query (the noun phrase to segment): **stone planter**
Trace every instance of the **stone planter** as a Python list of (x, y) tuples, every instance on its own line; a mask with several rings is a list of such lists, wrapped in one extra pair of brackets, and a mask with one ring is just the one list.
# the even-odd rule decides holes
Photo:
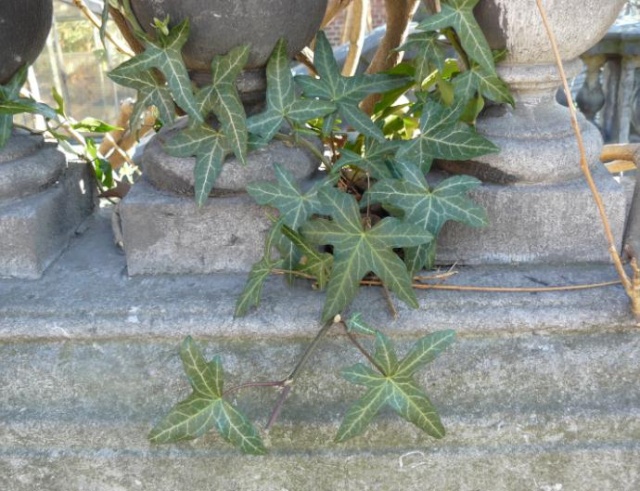
[[(56, 150), (55, 145), (46, 144), (41, 136), (31, 135), (27, 131), (15, 129), (10, 139), (0, 153), (0, 277), (38, 278), (44, 270), (65, 248), (70, 237), (80, 223), (91, 211), (93, 203), (91, 180), (87, 169), (79, 166), (68, 166), (64, 155)], [(0, 8), (0, 84), (6, 84), (19, 68), (34, 61), (44, 46), (52, 22), (52, 0), (26, 0), (18, 2), (3, 2)]]
[[(475, 175), (487, 184), (476, 195), (490, 213), (491, 225), (484, 230), (467, 232), (457, 227), (448, 227), (442, 239), (442, 250), (447, 259), (469, 263), (490, 262), (608, 261), (608, 253), (598, 220), (598, 215), (581, 173), (577, 143), (571, 127), (568, 110), (555, 102), (555, 93), (561, 83), (550, 44), (535, 2), (528, 0), (481, 0), (475, 11), (492, 48), (508, 50), (508, 56), (498, 66), (498, 72), (511, 88), (516, 101), (515, 107), (491, 106), (477, 121), (477, 130), (501, 147), (501, 152), (461, 164), (447, 163), (443, 165), (447, 170)], [(549, 19), (557, 39), (567, 76), (575, 76), (582, 69), (579, 55), (598, 42), (616, 18), (625, 0), (569, 0), (546, 3)], [(579, 116), (589, 164), (597, 176), (617, 238), (621, 240), (625, 218), (625, 199), (623, 191), (608, 175), (599, 163), (602, 141), (599, 130)]]
[[(170, 157), (161, 146), (176, 128), (163, 130), (147, 147), (143, 159), (144, 178), (135, 186), (121, 205), (121, 227), (129, 274), (240, 272), (245, 272), (262, 256), (264, 236), (270, 225), (262, 207), (256, 205), (244, 190), (249, 182), (274, 178), (273, 163), (280, 163), (293, 172), (300, 181), (308, 180), (320, 163), (310, 152), (288, 146), (281, 142), (273, 142), (267, 147), (249, 154), (244, 167), (231, 157), (226, 162), (207, 203), (199, 209), (194, 202), (193, 193), (195, 159)], [(327, 4), (327, 0), (246, 0), (234, 2), (223, 0), (167, 0), (160, 2), (149, 0), (131, 0), (131, 6), (138, 22), (153, 35), (153, 18), (165, 19), (168, 14), (173, 25), (189, 17), (191, 27), (189, 40), (184, 47), (183, 54), (192, 79), (198, 85), (209, 83), (211, 60), (242, 44), (251, 44), (251, 52), (247, 66), (237, 81), (237, 86), (248, 114), (258, 111), (265, 96), (266, 85), (265, 66), (278, 38), (285, 37), (291, 57), (311, 41), (321, 23)]]
[(1, 2), (0, 7), (0, 70), (0, 85), (6, 84), (19, 68), (25, 64), (31, 65), (43, 48), (52, 23), (52, 0), (22, 0), (13, 2)]

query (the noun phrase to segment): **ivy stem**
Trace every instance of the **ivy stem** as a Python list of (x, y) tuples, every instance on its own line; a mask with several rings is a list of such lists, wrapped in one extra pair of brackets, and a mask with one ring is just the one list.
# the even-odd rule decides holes
[(386, 374), (382, 367), (375, 361), (371, 355), (362, 345), (358, 340), (354, 334), (349, 331), (345, 323), (341, 322), (347, 336), (352, 343), (361, 353), (381, 374), (386, 375)]
[(295, 381), (305, 366), (321, 340), (334, 324), (334, 319), (326, 323), (320, 330), (312, 341), (308, 346), (302, 356), (288, 376), (282, 381), (279, 384), (283, 389), (278, 399), (267, 424), (264, 431), (269, 431), (278, 418), (283, 406), (291, 391)]

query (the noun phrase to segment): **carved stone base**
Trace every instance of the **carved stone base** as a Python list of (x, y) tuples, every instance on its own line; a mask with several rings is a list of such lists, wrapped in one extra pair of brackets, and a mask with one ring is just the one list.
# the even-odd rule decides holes
[(211, 198), (201, 207), (197, 206), (192, 196), (181, 196), (157, 189), (142, 178), (120, 204), (120, 219), (129, 275), (150, 274), (204, 274), (216, 272), (248, 272), (254, 262), (260, 259), (263, 253), (264, 238), (270, 224), (263, 207), (256, 204), (251, 197), (243, 192), (227, 196)]
[(38, 279), (47, 267), (60, 255), (79, 226), (92, 212), (94, 205), (94, 196), (91, 177), (86, 165), (71, 163), (54, 185), (40, 192), (25, 197), (0, 199), (0, 277), (9, 277), (29, 279)]
[[(490, 223), (486, 228), (476, 229), (453, 223), (446, 224), (439, 239), (437, 255), (440, 264), (460, 263), (472, 265), (485, 264), (609, 262), (610, 258), (601, 223), (594, 200), (584, 179), (577, 179), (557, 184), (510, 185), (485, 184), (472, 192), (473, 199), (487, 209)], [(600, 164), (594, 170), (594, 177), (602, 196), (618, 247), (621, 248), (627, 211), (625, 191)]]

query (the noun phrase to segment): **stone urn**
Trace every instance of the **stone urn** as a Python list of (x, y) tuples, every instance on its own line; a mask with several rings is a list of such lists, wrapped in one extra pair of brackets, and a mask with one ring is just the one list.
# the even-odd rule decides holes
[[(445, 162), (441, 165), (448, 171), (474, 175), (485, 182), (475, 198), (487, 209), (490, 219), (489, 227), (468, 234), (455, 226), (443, 233), (441, 253), (447, 260), (478, 263), (608, 261), (609, 257), (593, 199), (582, 175), (579, 152), (568, 109), (555, 102), (555, 94), (561, 83), (550, 42), (535, 0), (480, 0), (474, 11), (492, 49), (507, 49), (508, 55), (497, 66), (498, 73), (510, 87), (515, 99), (515, 107), (496, 105), (488, 107), (477, 121), (477, 131), (498, 145), (502, 151), (463, 163)], [(626, 0), (565, 0), (543, 2), (558, 44), (567, 77), (571, 78), (581, 72), (582, 64), (579, 56), (598, 42), (615, 20)], [(625, 218), (625, 195), (599, 163), (603, 140), (597, 128), (579, 114), (588, 163), (600, 185), (617, 239), (622, 237)]]
[(216, 55), (225, 54), (238, 45), (251, 44), (251, 52), (246, 69), (239, 82), (239, 89), (245, 100), (251, 100), (249, 93), (265, 91), (264, 68), (273, 48), (280, 37), (287, 39), (289, 53), (291, 57), (298, 53), (312, 40), (320, 25), (327, 5), (327, 0), (186, 0), (130, 0), (131, 8), (140, 26), (153, 36), (154, 18), (163, 19), (169, 17), (173, 26), (186, 18), (190, 20), (190, 38), (183, 50), (183, 56), (196, 84), (204, 84), (210, 80), (209, 69), (212, 58)]
[(52, 0), (21, 0), (0, 2), (0, 85), (6, 84), (21, 66), (32, 64), (43, 49), (52, 23)]
[[(573, 133), (568, 123), (568, 110), (555, 102), (555, 94), (561, 83), (552, 50), (535, 1), (531, 0), (481, 0), (474, 11), (492, 49), (507, 49), (508, 53), (505, 60), (498, 64), (498, 73), (507, 82), (516, 100), (515, 108), (495, 108), (478, 121), (478, 129), (503, 149), (500, 154), (481, 159), (475, 171), (482, 179), (494, 182), (548, 182), (573, 178), (581, 173), (574, 154), (565, 150), (575, 146)], [(578, 75), (583, 66), (579, 56), (598, 42), (612, 25), (626, 0), (564, 0), (560, 2), (544, 2), (550, 23), (555, 35), (568, 78)], [(597, 162), (602, 144), (597, 129), (581, 118), (581, 125), (584, 132), (590, 161)], [(532, 139), (546, 142), (531, 153), (529, 149)]]

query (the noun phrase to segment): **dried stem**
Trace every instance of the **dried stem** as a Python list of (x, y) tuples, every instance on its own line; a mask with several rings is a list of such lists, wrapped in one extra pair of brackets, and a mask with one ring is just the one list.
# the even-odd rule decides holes
[[(102, 23), (100, 19), (87, 7), (84, 0), (73, 0), (74, 5), (76, 6), (91, 24), (95, 27), (100, 30), (102, 27)], [(120, 43), (117, 39), (113, 38), (109, 32), (105, 33), (106, 38), (110, 41), (119, 52), (125, 55), (129, 56), (133, 56), (134, 54), (130, 49)]]
[(640, 296), (633, 286), (625, 270), (620, 256), (616, 247), (613, 234), (604, 206), (602, 199), (589, 168), (582, 135), (578, 121), (574, 103), (563, 66), (556, 39), (550, 25), (546, 11), (542, 4), (541, 0), (535, 0), (552, 48), (567, 100), (571, 118), (571, 124), (575, 134), (580, 153), (580, 165), (592, 193), (600, 215), (604, 231), (609, 247), (609, 252), (622, 284), (632, 303), (632, 307), (635, 317), (640, 319)]

